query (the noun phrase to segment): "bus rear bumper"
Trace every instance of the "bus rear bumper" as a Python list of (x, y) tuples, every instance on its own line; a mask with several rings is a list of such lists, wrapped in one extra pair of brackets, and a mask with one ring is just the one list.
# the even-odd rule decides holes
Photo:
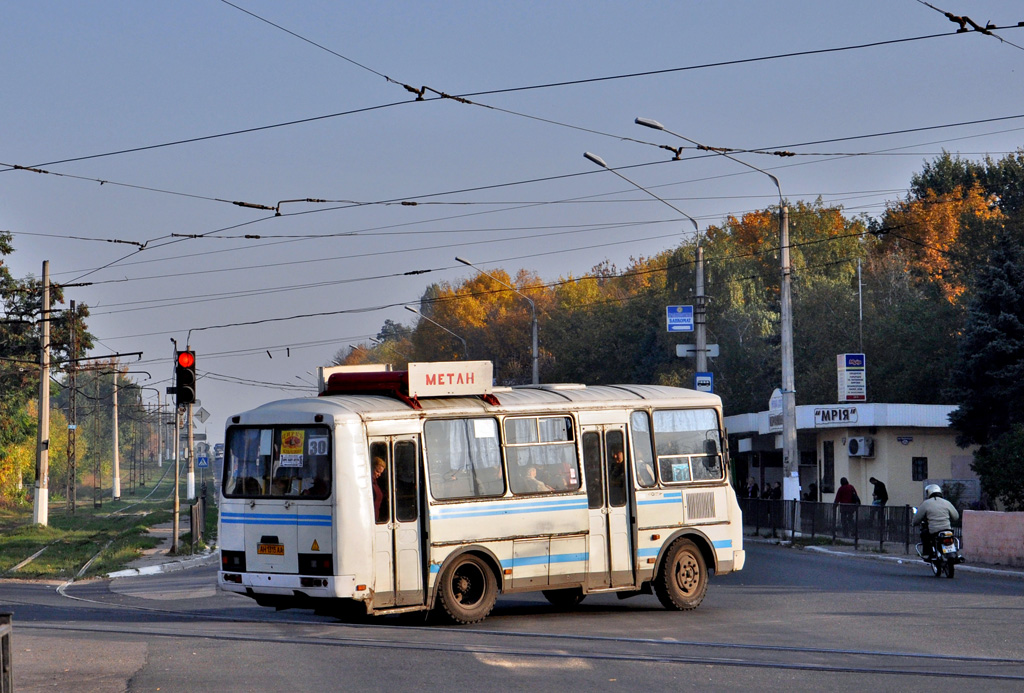
[(254, 594), (284, 596), (294, 596), (301, 595), (314, 598), (350, 598), (356, 595), (355, 576), (305, 576), (288, 574), (242, 573), (227, 571), (218, 571), (218, 585), (222, 590), (243, 594)]

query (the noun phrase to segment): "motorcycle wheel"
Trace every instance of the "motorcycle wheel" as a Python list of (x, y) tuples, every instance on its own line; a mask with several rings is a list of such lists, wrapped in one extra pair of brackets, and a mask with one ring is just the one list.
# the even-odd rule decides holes
[(947, 561), (945, 568), (945, 573), (947, 578), (951, 579), (954, 577), (955, 569), (955, 563), (952, 561)]
[(943, 569), (939, 559), (936, 558), (931, 561), (930, 564), (934, 577), (942, 577)]

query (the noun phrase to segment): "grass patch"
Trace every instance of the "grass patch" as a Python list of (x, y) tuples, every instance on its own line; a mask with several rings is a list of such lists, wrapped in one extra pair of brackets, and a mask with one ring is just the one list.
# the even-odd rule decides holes
[[(150, 501), (124, 498), (118, 501), (105, 501), (99, 509), (90, 504), (80, 504), (73, 516), (60, 507), (51, 507), (48, 526), (32, 525), (32, 508), (5, 510), (0, 514), (0, 575), (7, 577), (38, 578), (72, 578), (91, 559), (102, 551), (101, 555), (90, 565), (87, 575), (94, 576), (122, 568), (145, 549), (154, 546), (157, 540), (148, 535), (148, 527), (173, 520), (171, 500)], [(43, 553), (16, 572), (10, 572), (12, 568), (45, 547)]]

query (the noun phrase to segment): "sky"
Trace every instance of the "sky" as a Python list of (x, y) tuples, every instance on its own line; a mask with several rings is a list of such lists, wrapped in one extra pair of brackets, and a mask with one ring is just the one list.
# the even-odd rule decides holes
[[(405, 324), (429, 283), (469, 279), (475, 271), (455, 261), (457, 254), (487, 271), (528, 269), (547, 281), (584, 274), (603, 261), (620, 267), (675, 246), (693, 227), (674, 210), (583, 158), (587, 150), (698, 221), (700, 227), (779, 202), (770, 178), (718, 156), (687, 150), (678, 162), (657, 144), (684, 145), (683, 139), (634, 125), (635, 117), (654, 118), (676, 133), (710, 146), (793, 151), (799, 156), (737, 155), (777, 176), (786, 199), (841, 205), (848, 216), (880, 216), (887, 203), (905, 197), (912, 174), (944, 151), (975, 160), (1014, 153), (1024, 142), (1024, 6), (1012, 0), (703, 1), (643, 2), (293, 2), (198, 0), (174, 3), (40, 0), (0, 4), (0, 229), (13, 233), (14, 254), (5, 259), (15, 277), (40, 276), (44, 259), (68, 299), (89, 305), (96, 354), (143, 352), (122, 361), (138, 384), (162, 390), (171, 384), (174, 344), (195, 349), (210, 442), (221, 440), (225, 418), (270, 400), (314, 394), (311, 373), (349, 345), (367, 343), (388, 319)], [(943, 11), (1008, 28), (993, 35), (958, 33)]]

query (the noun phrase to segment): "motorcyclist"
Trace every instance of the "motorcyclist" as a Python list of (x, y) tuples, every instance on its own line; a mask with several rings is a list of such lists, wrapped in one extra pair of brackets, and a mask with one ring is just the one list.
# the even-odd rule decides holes
[(935, 549), (933, 538), (939, 531), (951, 529), (951, 521), (959, 520), (959, 513), (953, 505), (942, 497), (942, 490), (937, 484), (930, 484), (925, 487), (924, 492), (926, 499), (917, 510), (913, 520), (914, 525), (921, 524), (921, 540), (927, 557), (933, 557)]

